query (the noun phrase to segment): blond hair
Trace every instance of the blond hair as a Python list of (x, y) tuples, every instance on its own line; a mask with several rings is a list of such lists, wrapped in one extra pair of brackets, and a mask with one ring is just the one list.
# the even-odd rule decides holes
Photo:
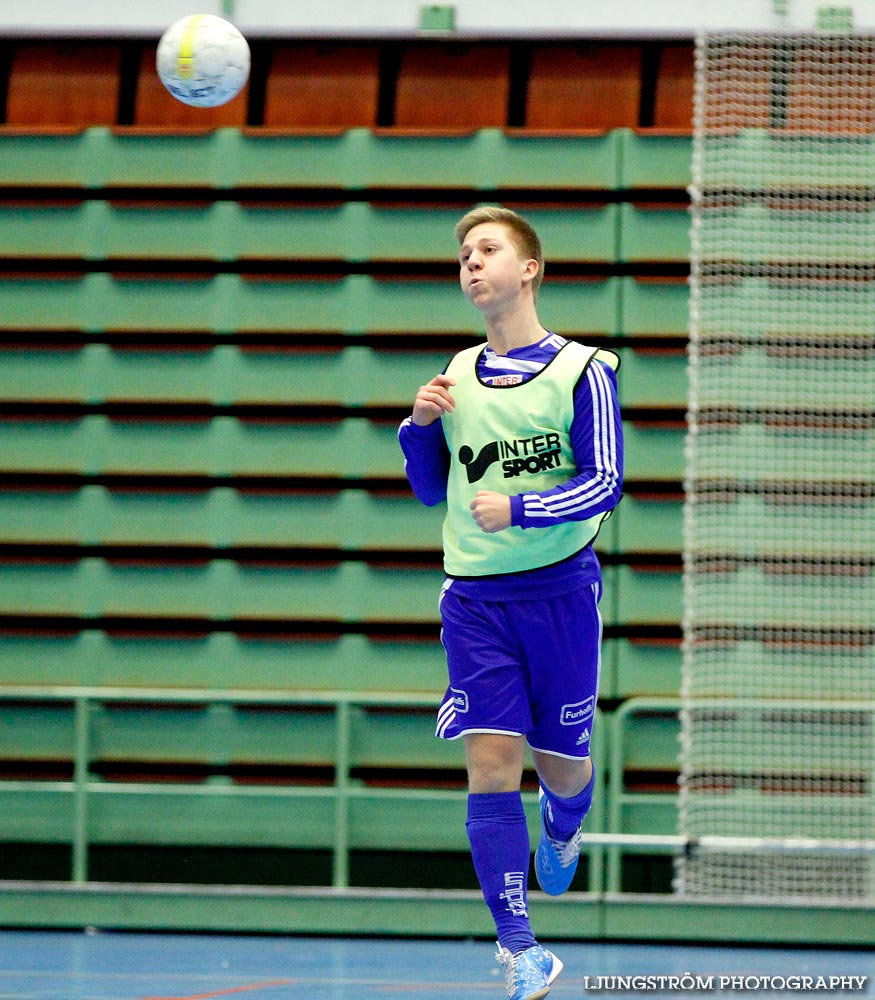
[(533, 296), (536, 300), (543, 274), (544, 262), (540, 239), (531, 224), (524, 218), (513, 210), (497, 206), (485, 206), (473, 209), (464, 215), (455, 226), (455, 236), (460, 246), (463, 244), (469, 231), (479, 224), (490, 223), (504, 225), (510, 231), (512, 240), (519, 254), (524, 260), (534, 259), (538, 265), (538, 269), (532, 281)]

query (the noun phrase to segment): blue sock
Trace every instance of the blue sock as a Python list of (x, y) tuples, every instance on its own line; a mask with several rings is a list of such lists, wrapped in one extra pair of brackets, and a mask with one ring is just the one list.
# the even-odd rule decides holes
[(484, 898), (495, 922), (499, 944), (514, 954), (536, 944), (528, 917), (527, 892), (530, 852), (528, 829), (520, 792), (499, 793), (470, 794), (468, 798), (468, 816), (466, 824), (474, 865)]
[(593, 772), (590, 780), (586, 787), (576, 796), (572, 798), (563, 798), (556, 796), (542, 781), (541, 786), (546, 796), (548, 804), (546, 813), (548, 832), (550, 836), (557, 840), (567, 840), (577, 831), (591, 806), (594, 788), (595, 776), (595, 770), (593, 766)]

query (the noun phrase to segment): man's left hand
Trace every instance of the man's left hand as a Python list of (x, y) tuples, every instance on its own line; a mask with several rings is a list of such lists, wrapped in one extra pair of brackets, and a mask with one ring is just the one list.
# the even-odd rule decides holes
[(471, 502), (470, 507), (475, 522), (485, 533), (493, 533), (505, 529), (511, 525), (511, 505), (509, 496), (490, 491), (479, 491)]

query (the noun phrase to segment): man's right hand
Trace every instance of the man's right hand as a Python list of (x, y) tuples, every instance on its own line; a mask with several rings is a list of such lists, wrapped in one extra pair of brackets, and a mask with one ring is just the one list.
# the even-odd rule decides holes
[(452, 412), (455, 407), (455, 402), (448, 389), (455, 384), (454, 380), (443, 374), (439, 374), (428, 383), (420, 388), (416, 396), (412, 413), (412, 420), (414, 424), (421, 426), (427, 426), (443, 416), (443, 414)]

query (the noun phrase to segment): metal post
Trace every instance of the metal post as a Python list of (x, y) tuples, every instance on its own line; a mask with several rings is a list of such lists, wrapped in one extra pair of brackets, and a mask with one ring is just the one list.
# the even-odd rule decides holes
[(349, 702), (345, 700), (338, 700), (336, 707), (336, 740), (334, 796), (335, 824), (333, 859), (333, 887), (338, 888), (347, 888), (349, 884), (349, 809), (350, 715), (351, 710)]
[(83, 883), (87, 881), (88, 873), (88, 793), (90, 746), (90, 700), (85, 697), (77, 697), (75, 701), (74, 730), (74, 774), (73, 778), (74, 818), (72, 853), (72, 879), (74, 883)]

